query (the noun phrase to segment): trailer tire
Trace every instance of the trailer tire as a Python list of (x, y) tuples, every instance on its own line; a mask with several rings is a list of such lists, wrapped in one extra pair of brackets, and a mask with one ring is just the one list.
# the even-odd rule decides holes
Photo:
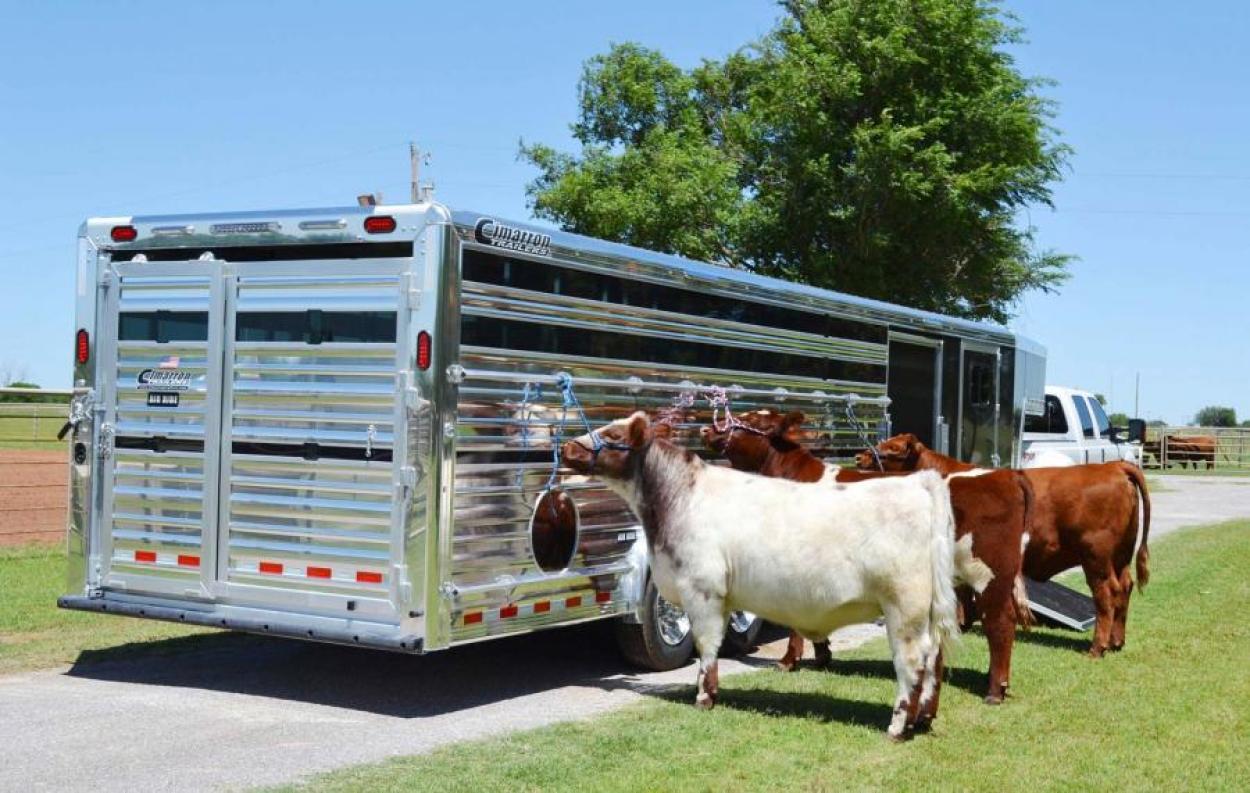
[(727, 627), (721, 649), (721, 655), (727, 657), (737, 657), (747, 654), (756, 647), (758, 637), (764, 623), (763, 619), (749, 612), (733, 612), (729, 618)]
[(675, 620), (673, 611), (681, 611), (663, 601), (653, 583), (649, 579), (639, 611), (640, 623), (635, 623), (618, 620), (615, 631), (618, 647), (627, 661), (636, 666), (653, 671), (666, 671), (678, 668), (688, 663), (694, 652), (693, 635), (686, 617), (683, 633), (680, 620)]

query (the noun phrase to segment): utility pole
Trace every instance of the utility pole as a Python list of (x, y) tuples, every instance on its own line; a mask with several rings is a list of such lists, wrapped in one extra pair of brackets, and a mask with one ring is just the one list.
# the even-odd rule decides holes
[(411, 203), (418, 203), (420, 198), (419, 193), (419, 184), (420, 150), (416, 147), (415, 143), (410, 141), (409, 145), (410, 155), (411, 183)]

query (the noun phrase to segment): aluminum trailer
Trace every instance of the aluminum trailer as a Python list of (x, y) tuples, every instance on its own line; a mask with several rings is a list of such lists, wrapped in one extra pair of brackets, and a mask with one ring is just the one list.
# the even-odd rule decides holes
[(710, 416), (704, 389), (726, 388), (734, 410), (771, 406), (805, 411), (812, 448), (838, 460), (892, 430), (914, 431), (932, 446), (987, 465), (1017, 460), (1024, 407), (1041, 402), (1045, 352), (1001, 327), (955, 319), (425, 202), (410, 205), (90, 219), (79, 231), (71, 440), (70, 582), (60, 606), (415, 653), (560, 625), (617, 617), (626, 654), (649, 667), (674, 666), (689, 655), (690, 639), (680, 612), (659, 601), (647, 581), (647, 549), (637, 518), (602, 483), (553, 468), (553, 443), (582, 427), (563, 407), (569, 384), (591, 423), (694, 400), (678, 440), (698, 449), (697, 426)]

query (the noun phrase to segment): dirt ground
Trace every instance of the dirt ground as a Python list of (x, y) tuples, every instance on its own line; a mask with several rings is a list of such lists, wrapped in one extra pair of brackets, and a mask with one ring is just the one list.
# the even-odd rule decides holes
[(58, 542), (64, 537), (68, 499), (68, 464), (63, 449), (51, 450), (0, 450), (0, 545), (11, 545), (35, 542), (52, 543)]

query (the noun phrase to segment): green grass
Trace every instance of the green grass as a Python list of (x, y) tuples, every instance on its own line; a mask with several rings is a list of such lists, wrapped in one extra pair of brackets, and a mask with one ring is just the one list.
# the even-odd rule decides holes
[(124, 653), (174, 649), (177, 644), (147, 645), (158, 640), (217, 632), (183, 625), (57, 609), (56, 600), (66, 589), (65, 554), (61, 547), (0, 548), (0, 674), (73, 663), (85, 652), (107, 650), (113, 656)]
[(56, 434), (63, 425), (67, 409), (65, 406), (51, 405), (41, 405), (39, 409), (43, 412), (37, 421), (31, 416), (0, 416), (0, 449), (61, 449), (67, 441), (57, 441)]
[(1250, 618), (1250, 521), (1184, 531), (1152, 546), (1153, 579), (1147, 594), (1134, 596), (1125, 651), (1097, 662), (1084, 656), (1089, 636), (1042, 628), (1016, 642), (1011, 700), (999, 708), (980, 703), (987, 650), (980, 634), (967, 635), (943, 691), (941, 714), (933, 734), (902, 745), (890, 744), (884, 734), (894, 684), (883, 641), (840, 657), (834, 672), (755, 672), (722, 679), (722, 704), (709, 714), (691, 708), (691, 686), (602, 717), (342, 770), (312, 779), (307, 786), (321, 790), (762, 790), (1146, 790), (1243, 789), (1250, 776)]

